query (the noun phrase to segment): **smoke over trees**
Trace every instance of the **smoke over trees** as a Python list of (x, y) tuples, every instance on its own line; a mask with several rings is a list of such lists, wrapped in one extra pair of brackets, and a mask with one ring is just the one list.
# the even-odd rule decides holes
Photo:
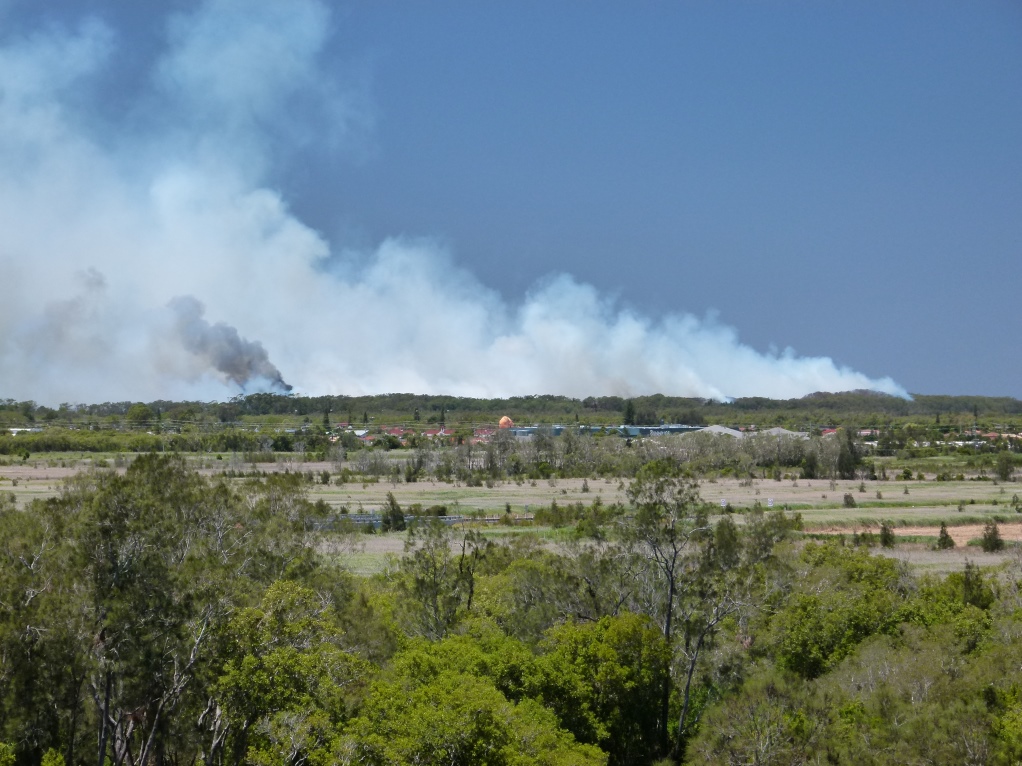
[(235, 328), (223, 322), (211, 324), (203, 318), (205, 308), (199, 300), (189, 295), (173, 298), (169, 305), (177, 317), (175, 329), (184, 348), (211, 366), (226, 379), (245, 389), (256, 379), (264, 380), (277, 392), (286, 392), (292, 389), (283, 379), (279, 370), (271, 363), (264, 347), (257, 341), (250, 341), (241, 337)]

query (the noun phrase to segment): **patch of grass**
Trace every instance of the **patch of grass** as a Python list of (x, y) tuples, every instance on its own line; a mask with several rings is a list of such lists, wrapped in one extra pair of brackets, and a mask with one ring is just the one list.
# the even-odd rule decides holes
[(897, 535), (897, 541), (900, 545), (901, 543), (910, 544), (915, 543), (930, 546), (935, 545), (938, 539), (938, 535)]
[(530, 526), (526, 525), (510, 527), (499, 525), (486, 525), (482, 530), (483, 535), (488, 538), (495, 539), (506, 538), (521, 535), (532, 535), (543, 541), (552, 542), (561, 542), (574, 539), (574, 525), (568, 525), (558, 528), (546, 526)]
[[(1009, 540), (1003, 540), (1004, 546), (1001, 550), (1001, 552), (1008, 551), (1017, 548), (1022, 547), (1022, 544), (1017, 541)], [(982, 538), (972, 538), (967, 541), (966, 546), (981, 548), (982, 544)]]
[(396, 565), (397, 558), (395, 554), (389, 553), (368, 552), (345, 553), (338, 556), (339, 563), (346, 569), (356, 575), (367, 577), (386, 571)]

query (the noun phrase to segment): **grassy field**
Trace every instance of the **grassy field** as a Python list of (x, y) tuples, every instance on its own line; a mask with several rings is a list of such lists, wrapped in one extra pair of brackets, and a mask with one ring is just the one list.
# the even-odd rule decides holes
[[(739, 514), (759, 503), (764, 507), (801, 513), (807, 534), (835, 535), (877, 530), (883, 521), (891, 524), (900, 541), (894, 555), (922, 568), (957, 569), (967, 557), (991, 565), (1015, 554), (984, 554), (974, 545), (987, 521), (997, 520), (1002, 538), (1009, 542), (1022, 542), (1022, 513), (1017, 513), (1022, 486), (1018, 483), (998, 484), (992, 481), (899, 481), (761, 480), (713, 479), (701, 481), (701, 497), (715, 506), (728, 506)], [(582, 503), (589, 506), (597, 497), (603, 504), (626, 503), (627, 479), (560, 479), (529, 481), (500, 481), (479, 487), (431, 481), (411, 483), (385, 481), (336, 484), (336, 465), (282, 460), (256, 466), (262, 472), (293, 470), (313, 473), (318, 480), (309, 486), (311, 500), (322, 500), (337, 510), (344, 508), (353, 513), (378, 511), (392, 492), (401, 507), (446, 505), (448, 515), (476, 515), (493, 519), (504, 516), (508, 509), (520, 519), (541, 507)], [(66, 478), (96, 465), (117, 470), (127, 465), (124, 455), (55, 455), (0, 465), (0, 491), (13, 493), (20, 508), (34, 499), (54, 496)], [(404, 535), (368, 535), (358, 548), (338, 553), (355, 572), (368, 573), (383, 571), (404, 552)], [(204, 455), (189, 458), (204, 473), (251, 470), (254, 466)], [(565, 532), (541, 527), (512, 528), (488, 524), (486, 533), (497, 537), (529, 530), (554, 543)], [(940, 524), (945, 522), (958, 547), (950, 552), (930, 551)], [(331, 484), (319, 483), (318, 478), (325, 470), (332, 473)], [(845, 503), (848, 495), (855, 504)]]
[[(1022, 513), (1017, 513), (1022, 484), (987, 481), (901, 481), (759, 480), (714, 479), (701, 481), (701, 496), (714, 506), (727, 505), (739, 512), (759, 502), (762, 506), (801, 512), (808, 530), (874, 528), (885, 520), (906, 528), (939, 526), (942, 521), (951, 526), (976, 525), (996, 516), (1006, 523), (1022, 522)], [(313, 473), (318, 481), (310, 486), (310, 497), (353, 512), (378, 510), (391, 492), (404, 508), (413, 504), (446, 506), (449, 514), (502, 515), (510, 504), (512, 514), (523, 514), (555, 502), (559, 504), (590, 503), (597, 497), (605, 504), (626, 503), (627, 479), (566, 479), (503, 481), (477, 487), (431, 481), (410, 483), (386, 481), (337, 483), (334, 463), (280, 461), (256, 466), (262, 472), (293, 470)], [(94, 465), (116, 469), (126, 466), (124, 455), (97, 455), (90, 459), (72, 455), (55, 455), (42, 459), (0, 465), (0, 491), (14, 492), (20, 506), (34, 498), (54, 496), (63, 480)], [(251, 470), (253, 466), (202, 456), (190, 460), (206, 474), (228, 469)], [(326, 486), (317, 479), (324, 471), (331, 472), (333, 481)], [(854, 507), (846, 506), (845, 495), (854, 499)]]

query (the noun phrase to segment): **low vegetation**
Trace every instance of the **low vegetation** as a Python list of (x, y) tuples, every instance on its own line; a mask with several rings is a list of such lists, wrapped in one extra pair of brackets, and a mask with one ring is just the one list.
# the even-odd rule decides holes
[[(341, 477), (368, 485), (369, 476), (339, 462), (323, 477), (295, 463), (280, 471), (197, 468), (181, 455), (143, 454), (123, 465), (78, 472), (48, 496), (0, 504), (0, 762), (27, 766), (65, 764), (360, 764), (935, 763), (1016, 763), (1022, 756), (1022, 688), (1013, 671), (1022, 663), (1022, 579), (1018, 562), (987, 571), (972, 563), (946, 575), (920, 573), (878, 552), (895, 543), (894, 522), (882, 522), (874, 551), (846, 536), (807, 541), (799, 513), (752, 504), (721, 514), (712, 482), (695, 480), (691, 461), (672, 448), (615, 440), (631, 465), (615, 501), (600, 498), (605, 479), (578, 480), (579, 502), (547, 503), (545, 524), (565, 524), (566, 534), (546, 540), (537, 526), (450, 524), (447, 506), (402, 506), (398, 489), (436, 480), (435, 465), (404, 450), (418, 476), (384, 473), (386, 537), (405, 549), (373, 574), (355, 574), (363, 530), (325, 498)], [(531, 456), (522, 473), (496, 472), (484, 445), (470, 462), (452, 464), (451, 479), (498, 476), (492, 494), (539, 467)], [(561, 477), (573, 452), (555, 438), (549, 480)], [(864, 500), (852, 509), (824, 483), (841, 513), (861, 513)], [(842, 441), (837, 442), (832, 470), (837, 478)], [(948, 549), (946, 526), (934, 544)]]

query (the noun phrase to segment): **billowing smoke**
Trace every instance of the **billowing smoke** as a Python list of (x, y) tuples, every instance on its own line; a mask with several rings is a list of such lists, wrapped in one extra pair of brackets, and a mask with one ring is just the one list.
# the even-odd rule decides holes
[(175, 329), (183, 347), (213, 368), (226, 379), (244, 390), (256, 385), (269, 385), (271, 389), (280, 392), (290, 392), (293, 388), (284, 381), (278, 369), (270, 362), (267, 352), (260, 343), (247, 340), (241, 337), (235, 328), (222, 322), (211, 324), (203, 318), (205, 309), (202, 303), (190, 295), (171, 299), (169, 306), (176, 316)]
[[(389, 238), (369, 253), (342, 254), (294, 214), (270, 182), (273, 164), (297, 144), (340, 146), (373, 121), (359, 100), (343, 94), (317, 64), (328, 26), (326, 6), (314, 0), (275, 2), (212, 0), (169, 23), (165, 49), (125, 119), (115, 125), (94, 118), (87, 95), (102, 98), (101, 75), (117, 63), (117, 37), (99, 21), (0, 42), (0, 395), (48, 402), (170, 398), (222, 398), (244, 390), (284, 388), (283, 376), (308, 393), (426, 392), (486, 396), (552, 392), (573, 396), (654, 393), (715, 397), (753, 395), (781, 397), (863, 388), (904, 394), (895, 381), (871, 379), (824, 358), (800, 358), (792, 350), (764, 355), (742, 344), (730, 327), (682, 313), (653, 318), (625, 309), (568, 275), (552, 275), (514, 304), (484, 286), (432, 241)], [(305, 116), (298, 131), (291, 123), (297, 108)], [(203, 320), (203, 305), (220, 323)]]

